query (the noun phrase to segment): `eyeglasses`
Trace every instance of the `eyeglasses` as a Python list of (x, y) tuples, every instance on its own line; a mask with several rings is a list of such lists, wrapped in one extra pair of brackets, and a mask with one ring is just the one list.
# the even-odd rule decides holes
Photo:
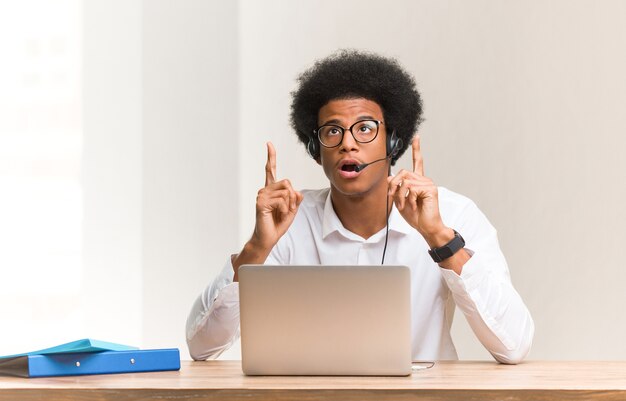
[[(355, 141), (359, 143), (368, 143), (373, 141), (377, 137), (379, 125), (384, 123), (378, 120), (362, 120), (358, 121), (348, 128)], [(325, 147), (331, 148), (339, 146), (343, 140), (343, 137), (346, 129), (340, 126), (332, 124), (328, 124), (320, 127), (313, 131), (318, 135), (320, 143)]]

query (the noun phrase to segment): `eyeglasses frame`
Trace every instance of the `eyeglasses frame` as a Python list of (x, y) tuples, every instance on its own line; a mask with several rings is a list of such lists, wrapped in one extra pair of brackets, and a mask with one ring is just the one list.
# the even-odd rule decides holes
[[(379, 132), (380, 125), (384, 125), (383, 121), (372, 119), (363, 119), (357, 121), (348, 128), (347, 129), (339, 125), (335, 124), (325, 124), (312, 131), (317, 135), (320, 144), (326, 148), (334, 148), (340, 146), (343, 141), (346, 129), (347, 131), (348, 129), (356, 142), (361, 144), (370, 143), (374, 141), (377, 137)], [(367, 141), (359, 141), (352, 130), (353, 126), (365, 121), (370, 121), (376, 123), (376, 134), (371, 140)], [(320, 129), (327, 126), (337, 127), (341, 130), (341, 138), (337, 145), (331, 146), (325, 145), (322, 141), (320, 137)]]

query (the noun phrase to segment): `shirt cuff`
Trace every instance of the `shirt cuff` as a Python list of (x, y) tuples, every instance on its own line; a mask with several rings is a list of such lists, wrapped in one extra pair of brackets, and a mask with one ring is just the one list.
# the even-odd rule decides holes
[(477, 288), (480, 284), (484, 276), (484, 270), (480, 263), (480, 255), (476, 255), (471, 249), (463, 248), (469, 253), (471, 257), (463, 266), (462, 271), (460, 276), (454, 271), (450, 269), (440, 268), (443, 277), (447, 285), (452, 292), (458, 294), (466, 294)]

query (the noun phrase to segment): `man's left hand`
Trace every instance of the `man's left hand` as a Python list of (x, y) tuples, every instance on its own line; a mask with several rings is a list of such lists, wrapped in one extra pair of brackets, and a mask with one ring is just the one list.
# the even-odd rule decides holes
[(423, 160), (420, 147), (420, 138), (417, 134), (412, 141), (413, 171), (401, 170), (395, 175), (388, 178), (389, 193), (398, 210), (405, 220), (422, 235), (431, 248), (443, 246), (455, 236), (453, 230), (445, 226), (440, 215), (437, 187), (431, 179), (424, 176)]

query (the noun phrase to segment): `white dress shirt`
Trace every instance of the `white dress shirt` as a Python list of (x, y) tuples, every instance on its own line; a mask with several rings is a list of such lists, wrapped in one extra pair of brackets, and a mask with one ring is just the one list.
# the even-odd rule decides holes
[[(412, 360), (453, 360), (458, 358), (450, 333), (455, 304), (460, 308), (478, 339), (497, 361), (504, 363), (518, 363), (526, 356), (530, 349), (534, 333), (534, 323), (526, 306), (512, 285), (506, 261), (499, 247), (496, 231), (476, 205), (470, 199), (439, 186), (439, 208), (444, 224), (458, 231), (466, 241), (465, 248), (472, 256), (464, 265), (460, 276), (453, 271), (439, 267), (428, 254), (429, 247), (421, 235), (404, 220), (394, 205), (389, 218), (389, 230), (385, 264), (410, 266), (411, 272), (412, 332)], [(380, 265), (385, 241), (385, 227), (367, 240), (347, 230), (334, 212), (330, 197), (330, 189), (303, 191), (304, 199), (291, 226), (272, 250), (264, 264)], [(200, 294), (193, 306), (187, 321), (186, 334), (190, 354), (194, 360), (215, 359), (239, 338), (239, 314), (238, 283), (233, 283), (234, 273), (230, 256), (218, 277)]]

